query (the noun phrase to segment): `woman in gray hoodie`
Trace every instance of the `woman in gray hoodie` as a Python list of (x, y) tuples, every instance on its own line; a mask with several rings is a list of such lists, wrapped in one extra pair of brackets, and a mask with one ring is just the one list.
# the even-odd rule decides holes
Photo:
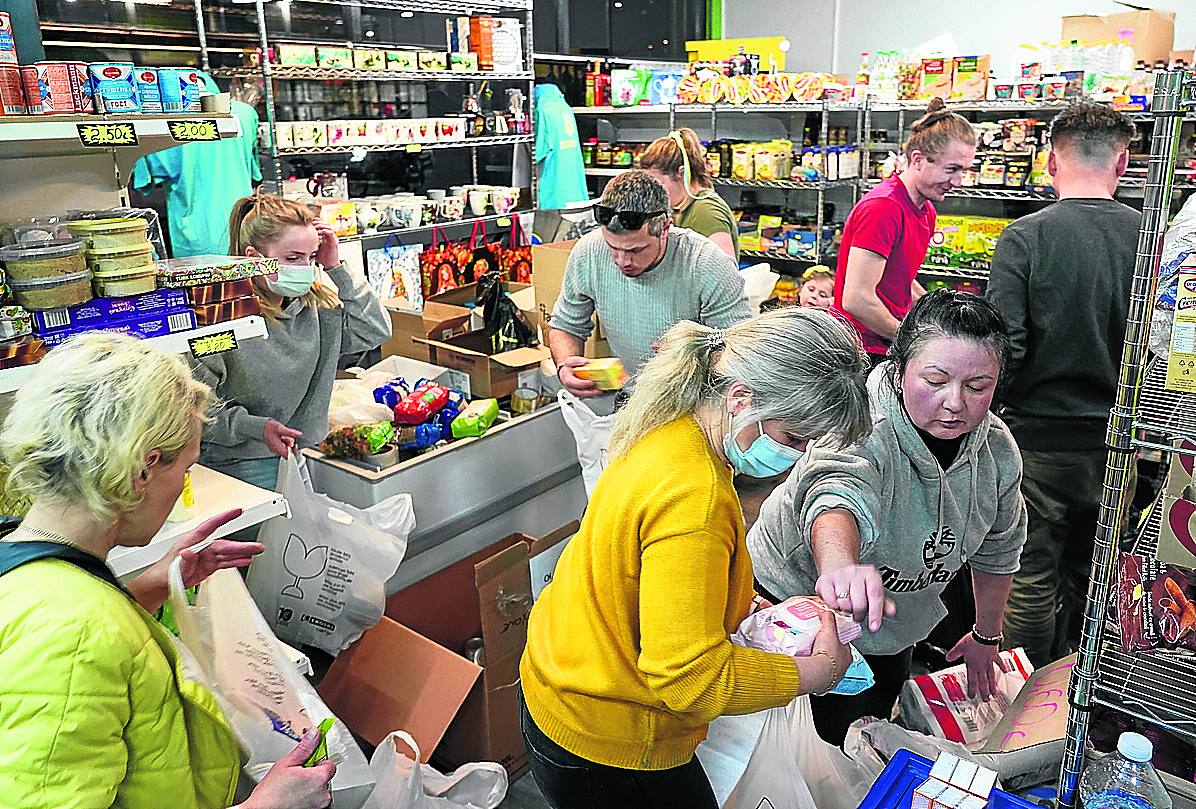
[(765, 503), (747, 541), (760, 587), (773, 599), (817, 593), (834, 609), (853, 613), (866, 632), (855, 644), (874, 670), (876, 685), (859, 695), (814, 697), (812, 703), (815, 724), (822, 739), (840, 745), (851, 722), (867, 714), (887, 719), (909, 673), (914, 643), (924, 640), (947, 613), (940, 596), (965, 562), (970, 566), (976, 605), (976, 625), (952, 649), (947, 659), (966, 661), (969, 693), (988, 698), (995, 689), (994, 659), (1002, 640), (1002, 622), (1011, 581), (1026, 537), (1026, 513), (1020, 490), (1021, 464), (1019, 451), (1006, 425), (989, 411), (1010, 343), (1002, 316), (985, 300), (967, 293), (940, 290), (922, 297), (908, 313), (884, 362), (869, 376), (873, 429), (869, 438), (847, 450), (819, 444)]

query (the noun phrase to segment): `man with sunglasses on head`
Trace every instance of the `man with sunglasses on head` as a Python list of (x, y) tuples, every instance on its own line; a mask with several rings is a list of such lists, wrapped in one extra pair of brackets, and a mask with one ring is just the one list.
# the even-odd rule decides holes
[(738, 270), (733, 260), (706, 237), (672, 225), (668, 194), (662, 185), (645, 172), (633, 169), (610, 181), (594, 213), (601, 227), (581, 238), (570, 254), (560, 294), (554, 307), (548, 341), (561, 383), (581, 399), (601, 395), (594, 382), (577, 377), (572, 370), (590, 361), (583, 356), (584, 344), (592, 332), (595, 313), (601, 321), (612, 349), (632, 377), (653, 353), (655, 341), (670, 327), (683, 319), (722, 329), (751, 316)]

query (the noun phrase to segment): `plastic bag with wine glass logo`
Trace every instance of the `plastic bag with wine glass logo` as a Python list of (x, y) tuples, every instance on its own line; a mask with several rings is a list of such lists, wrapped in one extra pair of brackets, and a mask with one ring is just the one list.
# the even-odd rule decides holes
[(285, 496), (292, 514), (271, 519), (264, 524), (258, 538), (267, 548), (251, 565), (246, 582), (256, 602), (280, 639), (295, 644), (309, 644), (334, 656), (379, 622), (385, 609), (385, 582), (393, 575), (406, 552), (408, 534), (416, 527), (411, 496), (403, 493), (361, 510), (314, 491), (302, 460), (294, 454), (280, 463), (277, 491)]

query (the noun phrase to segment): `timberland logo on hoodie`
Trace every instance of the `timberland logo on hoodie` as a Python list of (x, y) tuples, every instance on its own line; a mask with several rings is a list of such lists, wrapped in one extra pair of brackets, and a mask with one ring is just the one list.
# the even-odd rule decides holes
[(940, 537), (939, 532), (932, 533), (924, 544), (922, 555), (924, 564), (927, 569), (933, 568), (938, 561), (951, 555), (955, 548), (957, 543), (955, 535), (949, 526), (944, 526)]
[(945, 525), (941, 532), (933, 532), (925, 542), (922, 551), (922, 559), (926, 570), (913, 577), (903, 576), (903, 572), (883, 565), (878, 568), (882, 578), (882, 583), (886, 590), (895, 593), (905, 593), (923, 590), (933, 585), (949, 583), (957, 571), (946, 569), (940, 560), (950, 557), (956, 549), (957, 540), (951, 528)]

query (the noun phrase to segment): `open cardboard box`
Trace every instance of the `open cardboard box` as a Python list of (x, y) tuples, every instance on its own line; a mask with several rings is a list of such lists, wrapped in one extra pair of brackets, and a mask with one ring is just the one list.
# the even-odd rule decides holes
[(476, 398), (492, 397), (497, 398), (509, 396), (518, 386), (520, 372), (536, 368), (551, 354), (546, 347), (522, 348), (491, 354), (488, 336), (483, 332), (471, 332), (443, 340), (415, 339), (416, 343), (428, 345), (431, 363), (464, 372), (470, 377), (470, 395)]
[[(533, 282), (535, 298), (535, 314), (531, 320), (540, 326), (542, 338), (546, 342), (553, 309), (562, 287), (569, 254), (578, 241), (572, 240), (532, 246), (533, 265)], [(584, 347), (583, 356), (590, 358), (611, 357), (610, 348), (601, 325), (595, 315), (595, 328)]]
[[(481, 328), (480, 309), (472, 305), (477, 295), (477, 284), (469, 284), (428, 297), (424, 304), (423, 315), (425, 335), (430, 339), (445, 340)], [(535, 294), (531, 285), (504, 281), (504, 289), (531, 323), (535, 323)]]
[(422, 314), (406, 307), (406, 301), (402, 299), (389, 299), (382, 302), (391, 321), (392, 335), (381, 347), (382, 357), (397, 356), (428, 362), (430, 354), (426, 345), (414, 342), (416, 338), (425, 338), (429, 336)]
[(1119, 3), (1127, 7), (1127, 11), (1108, 15), (1075, 15), (1062, 17), (1062, 37), (1063, 41), (1084, 40), (1095, 42), (1110, 40), (1127, 40), (1133, 48), (1136, 59), (1145, 61), (1152, 66), (1156, 60), (1169, 58), (1174, 45), (1175, 12), (1148, 8), (1132, 3)]
[[(520, 728), (517, 691), (520, 661), (526, 641), (527, 621), (533, 601), (531, 568), (537, 555), (560, 552), (558, 546), (579, 530), (575, 522), (539, 539), (522, 534), (513, 534), (389, 597), (383, 620), (335, 660), (318, 690), (329, 707), (353, 732), (375, 746), (394, 729), (406, 729), (417, 741), (425, 762), (431, 758), (448, 770), (476, 760), (501, 762), (513, 779), (527, 770), (527, 759)], [(468, 640), (481, 637), (485, 656), (482, 666), (466, 659), (462, 653)]]

